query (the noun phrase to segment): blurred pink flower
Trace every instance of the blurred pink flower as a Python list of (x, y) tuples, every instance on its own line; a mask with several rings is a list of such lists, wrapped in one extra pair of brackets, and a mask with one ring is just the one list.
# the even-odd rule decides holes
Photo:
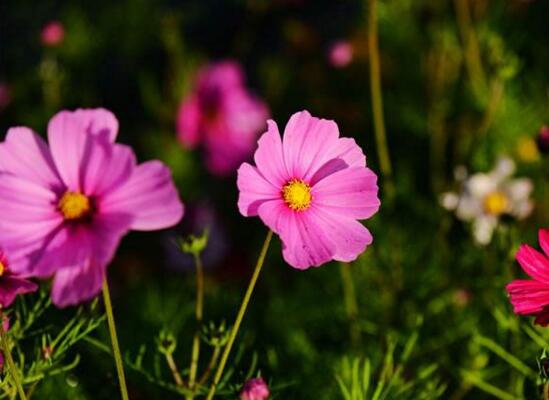
[(42, 29), (40, 36), (42, 44), (46, 46), (53, 47), (59, 45), (63, 41), (65, 34), (64, 28), (63, 24), (59, 21), (51, 21), (45, 25)]
[(199, 71), (194, 89), (181, 103), (177, 117), (177, 130), (179, 139), (185, 147), (192, 149), (201, 144), (205, 151), (207, 170), (216, 175), (223, 176), (232, 174), (240, 164), (251, 156), (259, 133), (264, 129), (265, 122), (268, 117), (268, 109), (264, 102), (251, 94), (245, 86), (242, 68), (234, 61), (225, 61), (207, 66)]
[(266, 400), (270, 397), (270, 392), (268, 386), (265, 381), (261, 378), (254, 378), (248, 380), (244, 385), (240, 395), (240, 400)]
[(351, 43), (347, 41), (341, 40), (332, 44), (329, 49), (328, 54), (329, 61), (331, 65), (337, 68), (341, 68), (346, 66), (352, 62), (353, 56), (354, 51)]
[(10, 86), (8, 84), (4, 82), (0, 82), (0, 111), (5, 108), (10, 104), (12, 99)]
[(244, 216), (259, 216), (266, 225), (279, 235), (282, 241), (284, 259), (295, 268), (302, 269), (320, 265), (332, 259), (343, 261), (353, 261), (372, 241), (371, 233), (356, 219), (370, 218), (380, 207), (376, 175), (366, 167), (366, 159), (359, 146), (351, 138), (339, 138), (339, 129), (334, 121), (314, 118), (306, 110), (293, 115), (286, 126), (282, 141), (275, 121), (268, 120), (268, 131), (260, 138), (255, 155), (256, 167), (244, 162), (238, 171), (239, 209)]
[(549, 326), (549, 230), (545, 229), (540, 229), (539, 234), (539, 242), (542, 249), (545, 254), (539, 252), (527, 245), (522, 245), (517, 253), (516, 258), (522, 268), (532, 279), (530, 280), (516, 280), (508, 284), (506, 288), (513, 306), (515, 314), (526, 315), (532, 315), (536, 317), (535, 323), (544, 326)]
[(52, 301), (58, 306), (73, 305), (93, 297), (100, 291), (107, 265), (112, 259), (122, 237), (131, 229), (148, 231), (165, 228), (176, 224), (183, 216), (183, 209), (168, 168), (158, 161), (151, 161), (138, 165), (131, 147), (114, 142), (118, 132), (118, 121), (112, 113), (104, 109), (81, 109), (73, 112), (61, 111), (50, 120), (48, 127), (49, 146), (28, 127), (9, 128), (5, 141), (0, 144), (0, 241), (8, 252), (13, 270), (26, 275), (45, 277), (55, 274), (52, 289)]
[(543, 125), (538, 134), (537, 141), (538, 148), (541, 153), (544, 154), (549, 154), (549, 127), (545, 125)]
[[(38, 286), (34, 283), (15, 274), (9, 267), (8, 260), (4, 251), (0, 249), (0, 308), (5, 308), (10, 306), (18, 295), (33, 292), (37, 290)], [(7, 329), (4, 324), (4, 330), (7, 331)], [(8, 328), (9, 326), (9, 320), (8, 322)]]

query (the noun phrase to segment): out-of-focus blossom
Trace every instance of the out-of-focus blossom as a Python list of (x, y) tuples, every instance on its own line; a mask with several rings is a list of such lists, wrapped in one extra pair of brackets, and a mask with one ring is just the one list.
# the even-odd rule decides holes
[(0, 111), (7, 107), (11, 102), (12, 99), (11, 90), (10, 86), (6, 83), (4, 82), (0, 82)]
[(118, 121), (112, 113), (104, 109), (81, 109), (73, 112), (61, 111), (50, 120), (48, 127), (48, 144), (28, 127), (9, 128), (5, 141), (0, 144), (0, 241), (7, 251), (13, 271), (31, 276), (44, 277), (55, 275), (52, 287), (52, 301), (58, 306), (73, 305), (93, 297), (100, 291), (107, 267), (112, 259), (122, 237), (132, 229), (145, 231), (166, 228), (178, 223), (183, 214), (183, 207), (171, 178), (170, 170), (159, 161), (150, 161), (138, 165), (131, 147), (115, 143), (118, 130)]
[(42, 29), (40, 36), (42, 44), (46, 46), (53, 47), (58, 46), (64, 40), (65, 32), (63, 24), (59, 21), (51, 21), (45, 25)]
[(357, 220), (369, 218), (378, 211), (380, 204), (378, 196), (377, 176), (366, 165), (366, 159), (360, 147), (351, 138), (340, 138), (337, 124), (333, 121), (314, 118), (306, 110), (293, 115), (286, 126), (282, 141), (276, 122), (268, 120), (268, 131), (261, 136), (254, 158), (256, 166), (245, 163), (239, 168), (237, 183), (239, 190), (238, 208), (243, 216), (258, 216), (273, 231), (279, 235), (283, 244), (283, 256), (287, 263), (298, 269), (306, 269), (312, 266), (318, 266), (331, 260), (354, 261), (373, 241), (372, 234)]
[(525, 218), (532, 212), (533, 203), (530, 198), (533, 188), (532, 180), (525, 178), (512, 178), (515, 171), (515, 163), (509, 158), (505, 157), (499, 159), (494, 169), (487, 173), (477, 173), (470, 176), (462, 176), (461, 191), (457, 193), (451, 192), (442, 194), (441, 203), (444, 208), (454, 211), (458, 219), (472, 223), (473, 235), (476, 242), (482, 245), (488, 244), (491, 240), (494, 230), (497, 226), (502, 216), (507, 215), (520, 220)]
[(0, 309), (8, 307), (13, 303), (17, 295), (33, 292), (37, 290), (38, 286), (34, 283), (24, 278), (13, 272), (9, 266), (8, 259), (4, 251), (0, 248)]
[(266, 400), (269, 398), (270, 394), (269, 388), (266, 382), (261, 378), (255, 378), (247, 380), (244, 385), (240, 394), (240, 400)]
[(549, 127), (545, 125), (540, 129), (540, 130), (537, 137), (537, 143), (539, 151), (544, 154), (549, 154)]
[(328, 51), (328, 59), (331, 65), (337, 68), (342, 68), (350, 64), (353, 59), (354, 50), (352, 45), (349, 41), (341, 40), (333, 43), (330, 47)]
[(536, 316), (535, 323), (544, 326), (549, 326), (549, 230), (545, 229), (540, 229), (539, 234), (539, 243), (544, 253), (539, 252), (527, 245), (523, 244), (517, 253), (516, 258), (522, 268), (532, 279), (528, 280), (516, 280), (508, 284), (506, 288), (513, 306), (515, 314)]
[(529, 163), (538, 161), (540, 158), (540, 153), (537, 145), (535, 140), (528, 136), (520, 138), (517, 143), (516, 151), (519, 159), (524, 162)]
[(215, 175), (224, 176), (233, 174), (241, 163), (251, 156), (258, 136), (265, 126), (265, 122), (268, 117), (268, 109), (264, 102), (249, 92), (245, 85), (244, 73), (238, 63), (231, 61), (224, 61), (207, 66), (199, 70), (194, 88), (190, 94), (184, 98), (180, 106), (177, 117), (177, 130), (179, 139), (184, 146), (191, 149), (201, 145), (205, 151), (206, 165), (209, 171)]

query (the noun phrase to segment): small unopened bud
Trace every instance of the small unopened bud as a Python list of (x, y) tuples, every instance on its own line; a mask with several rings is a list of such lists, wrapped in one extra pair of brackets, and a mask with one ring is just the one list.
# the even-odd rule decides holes
[(168, 355), (172, 355), (175, 350), (177, 345), (177, 341), (172, 333), (164, 331), (161, 331), (156, 341), (157, 341), (158, 351), (163, 354)]
[(269, 388), (265, 381), (261, 378), (254, 378), (247, 381), (244, 385), (240, 394), (240, 400), (265, 400), (269, 398), (270, 394)]
[(200, 236), (190, 235), (185, 239), (180, 241), (181, 250), (185, 253), (191, 254), (196, 256), (200, 255), (207, 245), (209, 233), (206, 229)]
[(53, 348), (50, 346), (44, 346), (41, 350), (43, 359), (47, 361), (51, 360), (51, 358), (53, 354)]

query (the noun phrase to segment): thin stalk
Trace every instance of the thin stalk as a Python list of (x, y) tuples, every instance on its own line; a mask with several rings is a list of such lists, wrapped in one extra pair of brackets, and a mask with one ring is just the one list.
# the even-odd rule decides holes
[(112, 307), (109, 288), (106, 275), (103, 280), (102, 289), (104, 302), (106, 310), (108, 325), (112, 346), (119, 382), (121, 397), (124, 400), (129, 400), (124, 371), (122, 358), (119, 346), (115, 323)]
[(165, 357), (166, 360), (173, 377), (175, 382), (176, 382), (177, 386), (182, 387), (185, 385), (183, 380), (179, 372), (176, 364), (172, 354), (166, 352)]
[(345, 307), (350, 326), (350, 336), (352, 345), (356, 347), (360, 344), (361, 336), (360, 327), (358, 323), (358, 308), (355, 288), (352, 275), (351, 267), (350, 263), (341, 263), (341, 272)]
[(479, 46), (471, 15), (469, 0), (454, 0), (455, 9), (458, 28), (460, 33), (464, 48), (465, 65), (471, 81), (474, 93), (478, 98), (482, 98), (482, 94), (486, 87), (486, 80), (484, 71), (482, 65)]
[(251, 279), (240, 307), (234, 324), (231, 330), (227, 344), (224, 349), (220, 362), (217, 368), (215, 376), (207, 396), (207, 400), (211, 400), (216, 392), (217, 386), (221, 378), (231, 350), (235, 340), (248, 305), (255, 286), (265, 260), (266, 255), (273, 235), (273, 231), (269, 230), (258, 259)]
[(221, 347), (215, 346), (217, 347), (215, 347), (208, 365), (201, 376), (198, 381), (198, 384), (201, 385), (205, 383), (209, 377), (215, 366), (218, 360), (221, 353)]
[(549, 400), (549, 381), (546, 381), (543, 387), (543, 400)]
[(381, 171), (385, 178), (386, 184), (386, 191), (392, 192), (393, 188), (392, 183), (392, 168), (387, 143), (382, 99), (380, 63), (378, 41), (377, 16), (377, 0), (368, 0), (368, 43), (370, 67), (370, 82), (374, 129), (376, 140), (376, 145)]
[[(11, 377), (17, 389), (19, 396), (21, 400), (27, 400), (19, 374), (16, 366), (13, 359), (9, 345), (6, 333), (2, 327), (0, 322), (0, 342), (3, 353), (6, 359), (10, 374)], [(4, 318), (0, 311), (0, 321)]]
[(203, 318), (204, 281), (203, 266), (199, 255), (195, 254), (194, 256), (196, 268), (196, 281), (197, 289), (195, 311), (197, 325), (193, 341), (191, 362), (189, 376), (189, 387), (192, 391), (195, 385), (197, 373), (198, 363), (200, 352), (200, 331)]

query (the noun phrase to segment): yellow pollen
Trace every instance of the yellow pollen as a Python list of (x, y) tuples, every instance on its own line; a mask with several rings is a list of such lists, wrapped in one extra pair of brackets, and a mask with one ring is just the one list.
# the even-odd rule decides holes
[(4, 273), (6, 268), (5, 269), (5, 265), (0, 261), (0, 276), (3, 276)]
[(498, 192), (493, 192), (489, 194), (484, 198), (484, 208), (486, 213), (494, 215), (500, 215), (506, 212), (508, 208), (509, 202), (507, 197), (504, 193)]
[(312, 199), (311, 190), (310, 186), (301, 180), (297, 179), (292, 179), (284, 186), (282, 190), (282, 194), (283, 198), (286, 203), (292, 210), (299, 211), (303, 211), (309, 208)]
[(76, 220), (82, 218), (86, 216), (90, 213), (91, 209), (90, 201), (88, 197), (78, 192), (71, 192), (67, 191), (62, 197), (58, 203), (58, 207), (61, 212), (66, 220)]

